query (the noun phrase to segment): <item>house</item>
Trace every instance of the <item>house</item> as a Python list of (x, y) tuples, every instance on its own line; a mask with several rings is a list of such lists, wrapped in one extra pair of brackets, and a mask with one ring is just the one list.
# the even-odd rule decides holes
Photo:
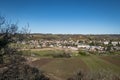
[(51, 48), (55, 46), (51, 44), (51, 45), (48, 46), (51, 47)]
[(78, 50), (78, 48), (74, 47), (70, 47), (70, 49), (74, 50)]
[(109, 43), (110, 42), (107, 41), (103, 42), (105, 45), (108, 45)]
[(119, 42), (113, 41), (112, 44), (114, 46), (116, 46), (118, 43)]
[(89, 49), (90, 47), (90, 45), (83, 44), (79, 44), (78, 43), (77, 48), (84, 48)]

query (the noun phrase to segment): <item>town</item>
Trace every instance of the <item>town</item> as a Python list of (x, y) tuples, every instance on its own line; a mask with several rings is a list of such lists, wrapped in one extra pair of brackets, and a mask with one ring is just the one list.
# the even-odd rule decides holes
[(120, 0), (0, 0), (0, 80), (120, 80)]
[[(44, 39), (45, 38), (39, 38), (35, 39), (35, 37), (30, 39), (30, 40), (25, 41), (27, 40), (20, 41), (22, 42), (18, 41), (17, 44), (18, 46), (23, 49), (36, 49), (49, 48), (53, 48), (68, 49), (78, 51), (78, 50), (89, 51), (103, 53), (107, 51), (115, 52), (120, 51), (120, 42), (118, 35), (117, 37), (118, 39), (113, 40), (109, 39), (106, 39), (108, 40), (101, 38), (103, 39), (93, 40), (95, 39), (91, 40), (93, 39), (88, 40), (87, 38), (85, 39), (76, 39), (76, 41), (73, 37), (75, 35), (72, 35), (72, 37), (70, 35), (69, 38), (65, 39), (64, 40), (62, 35), (61, 39), (56, 39), (52, 38), (54, 39), (49, 39), (48, 37)], [(48, 36), (50, 35), (45, 34)], [(79, 36), (78, 34), (77, 38)], [(39, 36), (41, 35), (36, 35)], [(55, 36), (54, 34), (53, 36)]]

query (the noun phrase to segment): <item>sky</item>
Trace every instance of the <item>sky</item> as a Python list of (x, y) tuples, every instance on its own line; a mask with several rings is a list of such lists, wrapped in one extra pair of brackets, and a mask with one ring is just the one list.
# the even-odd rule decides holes
[(14, 23), (17, 22), (20, 27), (23, 27), (29, 23), (29, 27), (31, 31), (31, 33), (44, 33), (63, 34), (120, 34), (120, 0), (0, 0), (0, 14), (5, 16), (8, 20)]

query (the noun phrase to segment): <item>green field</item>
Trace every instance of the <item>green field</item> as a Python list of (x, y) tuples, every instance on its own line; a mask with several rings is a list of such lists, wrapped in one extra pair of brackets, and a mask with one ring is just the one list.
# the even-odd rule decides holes
[(34, 66), (37, 67), (43, 71), (53, 80), (65, 80), (70, 77), (74, 75), (80, 70), (82, 70), (86, 72), (99, 71), (106, 70), (112, 73), (114, 73), (120, 75), (120, 56), (116, 55), (102, 56), (93, 55), (85, 56), (74, 56), (70, 58), (56, 58), (45, 56), (46, 55), (50, 53), (51, 54), (59, 54), (59, 50), (58, 52), (54, 51), (40, 51), (36, 52), (37, 56), (39, 53), (39, 59), (30, 63)]

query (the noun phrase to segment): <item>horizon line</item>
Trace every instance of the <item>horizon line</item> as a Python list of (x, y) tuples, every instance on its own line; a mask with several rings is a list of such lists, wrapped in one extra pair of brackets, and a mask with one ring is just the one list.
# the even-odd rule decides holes
[(104, 33), (96, 34), (92, 33), (88, 34), (74, 33), (35, 33), (31, 32), (30, 34), (45, 34), (58, 35), (120, 35), (120, 33)]

